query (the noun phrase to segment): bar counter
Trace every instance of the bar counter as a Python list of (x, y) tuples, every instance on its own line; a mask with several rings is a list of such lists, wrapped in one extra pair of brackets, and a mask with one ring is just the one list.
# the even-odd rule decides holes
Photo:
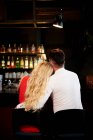
[(12, 111), (14, 107), (15, 109), (15, 107), (18, 103), (18, 93), (16, 89), (10, 88), (6, 90), (4, 90), (4, 89), (0, 91), (0, 138), (2, 137), (4, 139), (8, 139), (13, 140), (13, 131), (12, 116)]
[(0, 106), (12, 106), (13, 107), (17, 105), (18, 103), (18, 94), (17, 89), (12, 89), (11, 88), (4, 90), (4, 89), (0, 91)]

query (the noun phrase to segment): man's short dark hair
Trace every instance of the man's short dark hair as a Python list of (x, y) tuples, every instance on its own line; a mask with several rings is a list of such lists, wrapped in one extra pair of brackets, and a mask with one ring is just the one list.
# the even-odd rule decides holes
[(59, 49), (54, 49), (50, 50), (48, 57), (49, 60), (53, 60), (57, 65), (62, 66), (64, 64), (65, 60), (65, 55), (63, 51), (64, 50), (62, 50), (58, 48)]

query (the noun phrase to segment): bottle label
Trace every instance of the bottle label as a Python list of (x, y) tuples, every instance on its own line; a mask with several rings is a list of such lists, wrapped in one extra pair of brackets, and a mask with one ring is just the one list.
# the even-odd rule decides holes
[(6, 61), (2, 60), (2, 67), (5, 67), (5, 62)]
[(25, 60), (25, 68), (28, 68), (28, 60)]

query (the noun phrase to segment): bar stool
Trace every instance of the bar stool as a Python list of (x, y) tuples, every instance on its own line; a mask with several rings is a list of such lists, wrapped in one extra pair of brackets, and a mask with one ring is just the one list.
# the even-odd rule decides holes
[(39, 112), (34, 112), (34, 113), (30, 111), (29, 112), (25, 112), (24, 109), (13, 109), (12, 114), (13, 130), (13, 132), (15, 140), (31, 140), (29, 139), (34, 140), (41, 140), (42, 134), (41, 136), (40, 123), (40, 119)]
[(54, 130), (55, 140), (84, 140), (85, 138), (85, 110), (75, 109), (70, 109), (72, 110), (68, 110), (60, 111), (56, 113), (55, 112), (54, 121)]

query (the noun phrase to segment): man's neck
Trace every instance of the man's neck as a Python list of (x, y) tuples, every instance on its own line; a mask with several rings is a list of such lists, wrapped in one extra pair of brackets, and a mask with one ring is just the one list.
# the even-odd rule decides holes
[(59, 67), (55, 67), (53, 68), (54, 70), (55, 73), (58, 69), (65, 67), (63, 66)]

